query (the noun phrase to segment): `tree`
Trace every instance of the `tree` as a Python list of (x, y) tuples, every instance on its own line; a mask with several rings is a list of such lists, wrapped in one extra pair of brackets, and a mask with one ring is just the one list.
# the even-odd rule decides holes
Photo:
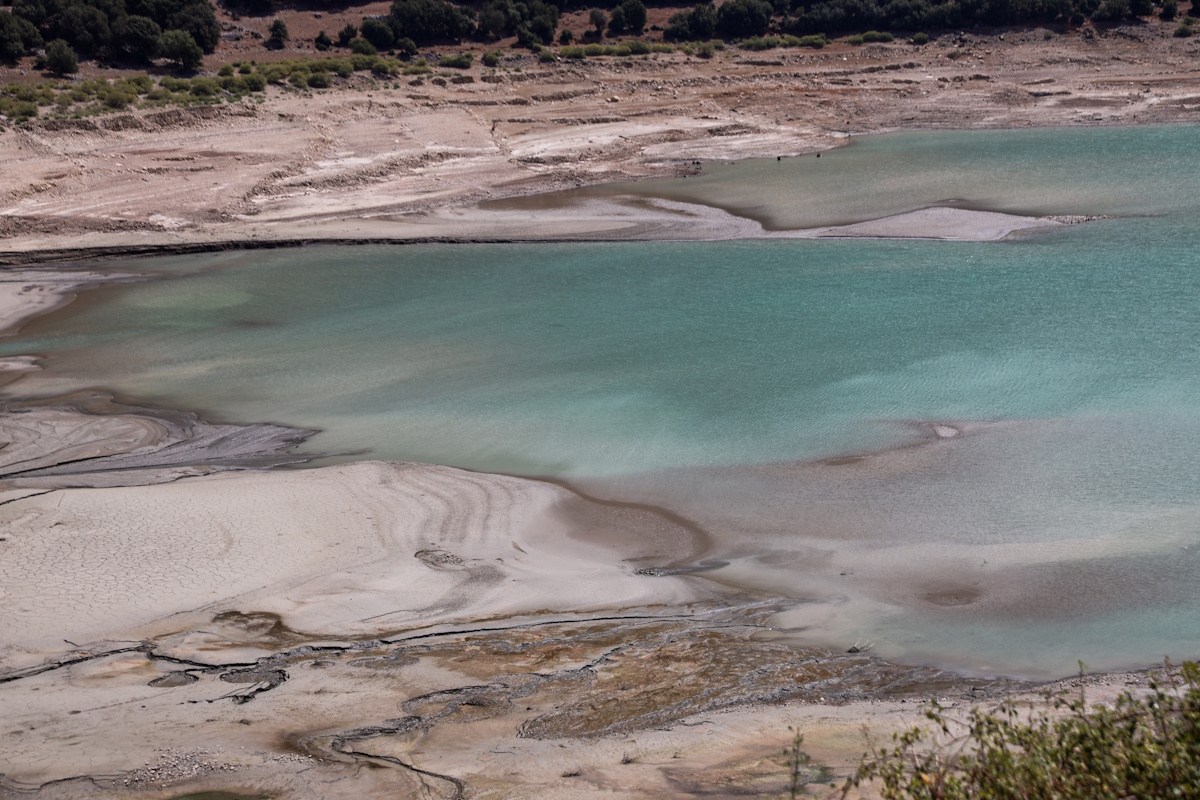
[(154, 58), (158, 53), (158, 44), (162, 31), (159, 25), (147, 17), (132, 14), (118, 21), (113, 30), (115, 42), (119, 51), (127, 57), (136, 61), (146, 62)]
[(273, 21), (269, 29), (269, 37), (265, 45), (271, 49), (281, 49), (286, 41), (290, 38), (286, 23), (282, 20), (276, 17)]
[(59, 75), (72, 74), (78, 71), (78, 59), (76, 53), (64, 39), (56, 39), (46, 44), (46, 66), (53, 72)]
[(329, 51), (333, 45), (333, 41), (324, 30), (321, 30), (315, 38), (314, 41), (314, 45), (318, 51)]
[(395, 40), (394, 34), (390, 26), (382, 20), (375, 18), (367, 18), (362, 21), (361, 30), (362, 37), (368, 41), (379, 50), (386, 50), (391, 48)]
[(343, 47), (348, 47), (351, 41), (357, 37), (358, 33), (358, 28), (352, 24), (348, 24), (338, 32), (338, 46)]
[(388, 19), (396, 38), (409, 38), (419, 44), (432, 41), (458, 41), (470, 34), (475, 27), (475, 19), (471, 14), (444, 0), (394, 0)]
[(190, 34), (194, 42), (201, 47), (203, 53), (208, 54), (213, 53), (220, 39), (220, 28), (211, 5), (207, 2), (192, 2), (170, 16), (166, 23), (160, 23), (165, 30), (182, 30)]
[(716, 8), (710, 3), (704, 3), (695, 6), (691, 11), (681, 12), (672, 16), (664, 33), (664, 39), (679, 41), (705, 41), (712, 38), (716, 30), (718, 18)]
[(1178, 7), (1177, 0), (1163, 0), (1162, 3), (1160, 15), (1161, 19), (1169, 21), (1174, 19), (1178, 12)]
[(589, 21), (595, 30), (596, 36), (602, 36), (605, 28), (608, 22), (608, 16), (604, 10), (597, 8), (592, 8), (589, 13)]
[(175, 29), (164, 32), (159, 40), (159, 53), (164, 57), (176, 62), (184, 71), (194, 71), (202, 61), (203, 52), (189, 32)]
[(32, 47), (38, 47), (42, 45), (42, 39), (36, 28), (29, 21), (16, 16), (6, 11), (0, 11), (0, 62), (12, 63), (26, 54)]
[(717, 29), (725, 38), (738, 39), (755, 36), (760, 36), (766, 32), (773, 9), (765, 0), (729, 0), (717, 10)]
[(625, 30), (626, 25), (626, 21), (624, 9), (620, 4), (612, 10), (608, 25), (608, 30), (612, 33), (619, 33)]
[(624, 11), (625, 25), (626, 28), (636, 33), (640, 33), (645, 27), (647, 20), (647, 10), (642, 0), (624, 0), (619, 7)]

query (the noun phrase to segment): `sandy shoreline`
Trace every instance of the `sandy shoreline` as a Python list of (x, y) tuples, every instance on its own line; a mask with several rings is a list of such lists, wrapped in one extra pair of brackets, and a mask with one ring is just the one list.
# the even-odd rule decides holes
[[(804, 728), (813, 757), (843, 776), (861, 754), (863, 721), (882, 735), (914, 720), (917, 701), (937, 695), (960, 707), (1027, 687), (888, 663), (872, 656), (768, 641), (778, 597), (734, 591), (697, 577), (639, 570), (703, 553), (703, 542), (647, 508), (618, 510), (549, 483), (421, 465), (368, 462), (309, 470), (271, 471), (308, 432), (274, 426), (219, 426), (182, 412), (123, 406), (99, 394), (25, 402), (13, 396), (0, 411), (0, 564), (0, 701), (9, 723), (0, 735), (0, 796), (169, 798), (200, 789), (294, 797), (356, 797), (424, 791), (435, 797), (726, 796), (780, 791), (787, 724)], [(638, 177), (688, 174), (691, 161), (796, 155), (837, 145), (849, 133), (918, 128), (1195, 122), (1200, 103), (1192, 45), (1167, 38), (1063, 35), (1048, 46), (1031, 30), (1006, 37), (963, 36), (942, 46), (833, 46), (819, 53), (727, 54), (710, 65), (682, 59), (532, 66), (523, 80), (302, 95), (274, 91), (264, 105), (149, 113), (78, 123), (36, 123), (0, 137), (0, 265), (21, 265), (237, 248), (353, 243), (741, 238), (767, 235), (757, 223), (702, 206), (622, 200), (533, 214), (480, 207), (480, 201)], [(1061, 220), (935, 208), (792, 235), (993, 239)], [(8, 333), (109, 276), (102, 271), (21, 269), (0, 274), (0, 329)], [(635, 531), (617, 543), (562, 535), (573, 519), (562, 508)], [(1102, 698), (1145, 677), (1124, 674), (1087, 678)], [(37, 367), (36, 358), (18, 355), (0, 366), (12, 378)]]

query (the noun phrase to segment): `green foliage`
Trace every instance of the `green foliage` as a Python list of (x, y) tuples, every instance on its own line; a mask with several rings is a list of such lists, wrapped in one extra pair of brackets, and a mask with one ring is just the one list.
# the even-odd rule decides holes
[(203, 51), (188, 32), (180, 30), (168, 30), (161, 35), (159, 42), (158, 49), (162, 56), (176, 62), (180, 68), (186, 71), (191, 71), (197, 68), (202, 60)]
[(892, 34), (888, 32), (884, 32), (873, 30), (868, 30), (862, 34), (862, 41), (866, 43), (887, 43), (891, 42), (895, 39)]
[(269, 31), (269, 38), (263, 43), (267, 48), (277, 50), (283, 48), (284, 44), (290, 37), (286, 24), (283, 20), (277, 18), (272, 21)]
[(360, 29), (362, 38), (368, 41), (378, 50), (387, 50), (393, 47), (396, 38), (390, 25), (385, 21), (375, 18), (364, 18)]
[(924, 32), (918, 32), (911, 37), (910, 42), (913, 44), (918, 46), (928, 44), (931, 38)]
[(333, 45), (333, 41), (324, 30), (321, 30), (314, 39), (314, 45), (317, 50), (322, 51), (327, 51), (331, 49)]
[(78, 71), (78, 58), (75, 52), (67, 42), (61, 39), (57, 39), (48, 43), (45, 48), (47, 69), (59, 75), (72, 74)]
[(717, 30), (725, 39), (739, 39), (763, 35), (767, 30), (773, 10), (771, 5), (763, 0), (727, 0), (717, 11)]
[(972, 710), (962, 732), (935, 704), (926, 712), (934, 731), (919, 727), (895, 735), (892, 746), (865, 760), (843, 789), (843, 797), (853, 788), (872, 781), (884, 800), (1025, 800), (1029, 798), (1053, 798), (1057, 800), (1119, 800), (1123, 798), (1177, 798), (1191, 800), (1200, 797), (1200, 665), (1186, 662), (1176, 678), (1169, 666), (1162, 681), (1152, 682), (1150, 692), (1142, 698), (1123, 692), (1112, 706), (1088, 707), (1081, 691), (1079, 698), (1049, 697), (1047, 708), (1026, 714), (1013, 702), (1004, 702), (996, 711)]
[(32, 48), (41, 46), (42, 39), (36, 28), (27, 20), (15, 16), (7, 11), (0, 11), (0, 62), (12, 63), (29, 52)]
[(526, 2), (515, 2), (511, 0), (490, 0), (479, 13), (476, 35), (483, 40), (494, 40), (504, 36), (517, 35), (523, 46), (548, 43), (552, 41), (559, 22), (560, 12), (558, 7), (542, 0), (530, 0)]
[(465, 52), (454, 55), (445, 55), (440, 58), (438, 64), (441, 67), (460, 69), (468, 69), (472, 66), (474, 59), (473, 53)]
[(356, 38), (350, 42), (350, 49), (353, 54), (364, 56), (375, 56), (378, 52), (375, 45), (364, 39), (360, 38)]
[(715, 53), (715, 46), (710, 42), (706, 42), (699, 45), (696, 50), (696, 55), (700, 58), (707, 60), (713, 58)]
[(499, 51), (488, 51), (483, 54), (482, 61), (485, 66), (492, 68), (499, 67), (501, 55)]
[(328, 74), (324, 72), (314, 72), (307, 77), (307, 86), (314, 88), (328, 88), (331, 84), (331, 80)]
[(163, 30), (156, 22), (148, 17), (137, 15), (130, 15), (119, 20), (113, 27), (114, 46), (121, 55), (136, 62), (146, 62), (158, 55), (158, 42)]
[(350, 43), (358, 36), (358, 30), (357, 26), (348, 23), (344, 28), (339, 31), (338, 36), (338, 46), (343, 47), (349, 47)]
[(642, 0), (623, 0), (619, 7), (623, 11), (625, 20), (625, 29), (635, 33), (639, 33), (645, 28), (647, 20), (647, 10)]
[(394, 0), (387, 20), (397, 38), (409, 38), (419, 44), (440, 41), (458, 41), (471, 33), (475, 26), (474, 15), (444, 0)]
[(1173, 35), (1178, 38), (1187, 38), (1193, 36), (1195, 32), (1193, 28), (1185, 22), (1180, 24), (1175, 30)]
[(1167, 21), (1173, 20), (1176, 16), (1178, 12), (1178, 5), (1177, 0), (1163, 0), (1162, 3), (1160, 13), (1160, 18)]
[(593, 26), (596, 36), (601, 36), (608, 22), (608, 16), (606, 12), (599, 8), (592, 8), (589, 12), (589, 23)]
[(570, 45), (574, 38), (573, 32), (569, 29), (563, 29), (560, 34), (559, 39), (559, 43), (563, 45)]
[(717, 9), (710, 3), (697, 4), (692, 10), (678, 13), (670, 17), (668, 24), (664, 32), (664, 39), (678, 41), (705, 41), (711, 38), (716, 33), (718, 18)]

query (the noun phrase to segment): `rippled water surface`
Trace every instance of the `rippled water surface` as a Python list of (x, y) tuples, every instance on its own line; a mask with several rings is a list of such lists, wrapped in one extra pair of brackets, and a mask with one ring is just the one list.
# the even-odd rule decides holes
[[(872, 638), (881, 654), (991, 673), (1066, 674), (1080, 657), (1094, 668), (1200, 655), (1200, 258), (1197, 128), (907, 134), (857, 142), (817, 159), (710, 167), (704, 179), (638, 185), (638, 191), (718, 205), (782, 228), (856, 220), (942, 203), (1027, 213), (1108, 214), (1110, 219), (983, 244), (918, 241), (801, 241), (316, 248), (167, 259), (122, 265), (166, 277), (103, 291), (73, 311), (34, 324), (3, 350), (46, 354), (46, 371), (21, 385), (26, 392), (104, 386), (139, 399), (239, 421), (273, 421), (322, 429), (309, 449), (568, 478), (602, 493), (665, 504), (702, 524), (713, 537), (714, 579), (806, 600), (777, 620), (792, 636), (835, 645)], [(958, 426), (963, 435), (936, 441), (933, 422)]]

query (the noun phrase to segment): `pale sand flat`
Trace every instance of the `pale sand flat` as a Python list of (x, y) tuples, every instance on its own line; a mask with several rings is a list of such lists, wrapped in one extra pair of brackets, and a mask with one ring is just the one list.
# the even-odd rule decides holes
[(1017, 231), (1060, 226), (1061, 222), (1041, 217), (1028, 217), (1001, 213), (942, 207), (934, 207), (858, 223), (820, 229), (808, 232), (812, 237), (823, 238), (935, 239), (957, 241), (994, 241), (1002, 239)]
[(549, 610), (560, 613), (686, 602), (697, 592), (682, 579), (638, 576), (610, 550), (567, 538), (551, 509), (570, 492), (544, 483), (433, 466), (366, 462), (307, 471), (220, 475), (149, 487), (58, 490), (0, 505), (0, 524), (7, 531), (0, 583), (6, 613), (0, 621), (5, 662), (20, 652), (61, 652), (64, 638), (76, 642), (171, 632), (204, 623), (221, 610), (274, 612), (294, 629), (332, 637), (366, 635), (449, 622)]

